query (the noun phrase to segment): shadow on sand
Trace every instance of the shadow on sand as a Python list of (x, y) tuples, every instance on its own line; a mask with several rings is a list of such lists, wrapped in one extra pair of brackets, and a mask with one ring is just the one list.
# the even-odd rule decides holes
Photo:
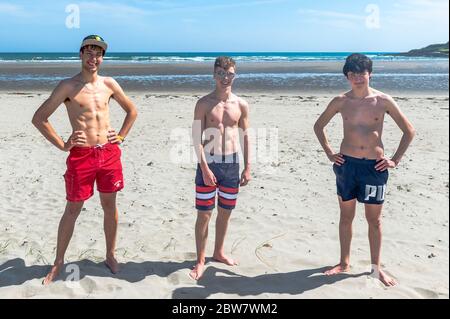
[[(178, 262), (153, 262), (151, 261), (139, 263), (129, 262), (125, 264), (120, 264), (121, 270), (118, 274), (112, 274), (103, 262), (97, 263), (87, 260), (66, 264), (62, 272), (56, 281), (63, 281), (67, 280), (69, 276), (73, 276), (73, 267), (67, 266), (78, 266), (80, 270), (80, 280), (87, 276), (96, 277), (108, 277), (127, 281), (131, 283), (135, 283), (143, 280), (148, 276), (155, 275), (161, 277), (168, 277), (169, 275), (182, 269), (189, 269), (193, 263), (192, 261)], [(33, 265), (35, 266), (26, 266), (24, 260), (17, 258), (0, 265), (0, 288), (10, 286), (20, 285), (28, 281), (36, 279), (43, 279), (51, 269), (51, 266)], [(65, 269), (70, 272), (64, 272)]]
[(200, 299), (207, 298), (214, 294), (226, 294), (251, 297), (258, 296), (265, 293), (299, 295), (305, 292), (316, 289), (325, 285), (330, 285), (343, 280), (370, 275), (370, 272), (355, 274), (340, 274), (333, 276), (327, 276), (322, 273), (331, 267), (302, 270), (286, 273), (266, 274), (253, 277), (246, 277), (227, 270), (219, 269), (211, 265), (205, 272), (204, 276), (198, 281), (198, 285), (203, 287), (193, 287), (179, 288), (174, 291), (172, 297), (176, 299), (188, 299), (193, 298)]
[[(219, 269), (211, 265), (206, 270), (202, 279), (198, 281), (196, 287), (186, 287), (178, 288), (173, 291), (172, 297), (178, 299), (203, 299), (219, 293), (242, 296), (258, 296), (265, 293), (278, 294), (300, 295), (307, 291), (313, 290), (325, 285), (330, 285), (343, 280), (369, 275), (369, 272), (357, 274), (340, 274), (332, 277), (322, 274), (330, 267), (302, 270), (286, 273), (267, 274), (251, 277), (240, 275), (228, 270)], [(87, 276), (94, 277), (107, 277), (134, 283), (142, 281), (148, 276), (157, 276), (165, 278), (178, 271), (185, 269), (187, 274), (195, 263), (191, 261), (177, 262), (158, 262), (149, 261), (140, 263), (130, 262), (121, 265), (121, 271), (117, 274), (112, 274), (103, 262), (97, 263), (87, 260), (66, 264), (64, 268), (70, 272), (63, 271), (56, 281), (67, 281), (73, 274), (73, 266), (78, 266), (80, 270), (80, 281)], [(52, 267), (43, 265), (26, 266), (23, 259), (17, 258), (0, 265), (0, 288), (21, 285), (28, 281), (36, 279), (43, 279)]]

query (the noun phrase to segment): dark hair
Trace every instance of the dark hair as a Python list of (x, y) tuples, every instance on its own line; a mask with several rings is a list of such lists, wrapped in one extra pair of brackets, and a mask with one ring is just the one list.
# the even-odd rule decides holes
[(87, 45), (85, 46), (80, 48), (80, 52), (83, 53), (86, 48), (97, 49), (103, 50), (102, 51), (102, 56), (105, 56), (106, 52), (102, 47), (95, 45)]
[(362, 73), (368, 71), (366, 72), (372, 73), (373, 69), (373, 62), (370, 58), (365, 55), (357, 53), (355, 53), (347, 57), (345, 67), (344, 65), (343, 72), (347, 78), (349, 72), (358, 73)]
[(226, 70), (227, 70), (232, 67), (236, 67), (236, 63), (234, 59), (230, 57), (222, 56), (216, 59), (214, 67), (215, 69), (218, 68), (222, 68)]

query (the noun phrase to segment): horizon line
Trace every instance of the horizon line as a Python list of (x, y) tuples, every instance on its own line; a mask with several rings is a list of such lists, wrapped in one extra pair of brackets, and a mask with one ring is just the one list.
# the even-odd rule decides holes
[[(246, 54), (251, 53), (267, 53), (271, 54), (278, 53), (284, 54), (289, 53), (289, 54), (296, 53), (308, 54), (309, 53), (343, 53), (343, 54), (360, 52), (359, 53), (375, 54), (386, 53), (402, 53), (398, 51), (107, 51), (106, 55), (107, 54), (138, 53), (142, 54), (142, 53), (146, 54), (165, 53), (175, 54), (179, 53), (190, 54), (196, 53), (195, 54), (203, 53), (206, 54), (229, 53), (231, 54), (242, 53)], [(69, 54), (78, 53), (78, 51), (15, 51), (0, 51), (0, 54), (23, 53), (56, 53)]]

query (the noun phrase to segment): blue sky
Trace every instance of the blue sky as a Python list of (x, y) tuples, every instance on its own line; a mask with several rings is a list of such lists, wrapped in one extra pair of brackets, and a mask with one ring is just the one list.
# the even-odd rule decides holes
[[(403, 51), (436, 43), (447, 42), (449, 37), (448, 0), (226, 0), (128, 0), (97, 1), (31, 0), (0, 0), (0, 52), (69, 52), (76, 51), (82, 38), (89, 34), (100, 34), (109, 42), (111, 50), (116, 52), (207, 51), (219, 52), (246, 51)], [(79, 28), (68, 28), (65, 21), (73, 22), (74, 11), (65, 12), (69, 5), (76, 5), (80, 13)]]

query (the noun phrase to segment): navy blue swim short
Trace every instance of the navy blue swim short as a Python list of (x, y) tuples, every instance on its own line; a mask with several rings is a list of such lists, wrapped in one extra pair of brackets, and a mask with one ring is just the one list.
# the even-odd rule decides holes
[(239, 166), (239, 158), (238, 153), (228, 155), (207, 155), (206, 157), (209, 167), (217, 179), (217, 186), (209, 186), (205, 185), (200, 165), (198, 165), (195, 182), (196, 186), (196, 209), (200, 211), (210, 211), (214, 209), (216, 205), (216, 198), (218, 194), (218, 206), (227, 210), (233, 210), (236, 206), (240, 183)]
[(375, 160), (360, 159), (344, 155), (345, 162), (341, 167), (334, 163), (333, 168), (336, 175), (337, 192), (344, 202), (356, 199), (361, 203), (382, 205), (385, 200), (386, 191), (389, 174), (388, 169), (381, 173), (374, 168), (379, 163)]

